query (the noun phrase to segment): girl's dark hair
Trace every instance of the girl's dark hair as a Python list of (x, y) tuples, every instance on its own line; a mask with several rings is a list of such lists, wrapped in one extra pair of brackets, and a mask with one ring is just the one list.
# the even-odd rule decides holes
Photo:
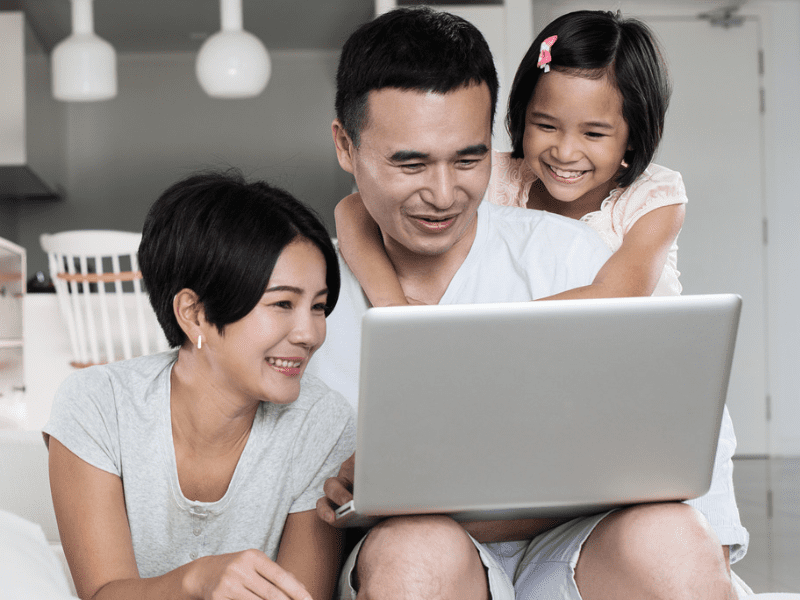
[(222, 333), (226, 325), (244, 317), (254, 308), (264, 293), (278, 258), (285, 247), (297, 239), (308, 240), (320, 250), (326, 262), (327, 316), (337, 302), (340, 286), (340, 275), (336, 253), (329, 235), (314, 212), (285, 191), (261, 181), (246, 182), (240, 172), (234, 170), (224, 173), (206, 173), (193, 175), (170, 186), (153, 204), (145, 220), (138, 256), (144, 282), (157, 317), (171, 347), (183, 345), (186, 337), (173, 312), (173, 298), (181, 289), (188, 288), (195, 292), (203, 306), (206, 319)]
[(610, 82), (616, 86), (622, 96), (622, 115), (629, 128), (628, 150), (625, 154), (625, 162), (629, 165), (622, 170), (617, 180), (617, 186), (627, 187), (644, 171), (653, 158), (662, 137), (665, 117), (671, 93), (671, 87), (662, 53), (651, 30), (642, 21), (603, 11), (576, 11), (555, 19), (538, 35), (522, 60), (515, 76), (509, 98), (507, 125), (512, 141), (512, 158), (524, 158), (523, 142), (527, 109), (543, 70), (537, 66), (541, 42), (553, 35), (559, 36), (552, 48), (550, 66), (553, 70), (590, 78), (608, 76)]

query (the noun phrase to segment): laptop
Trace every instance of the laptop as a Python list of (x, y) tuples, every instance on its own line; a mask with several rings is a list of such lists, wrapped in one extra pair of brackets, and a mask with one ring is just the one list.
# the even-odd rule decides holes
[(637, 503), (691, 499), (709, 490), (741, 308), (741, 297), (731, 294), (712, 295), (374, 308), (363, 317), (357, 438), (353, 500), (336, 511), (343, 526), (365, 526), (392, 515), (445, 513), (457, 520), (572, 517)]

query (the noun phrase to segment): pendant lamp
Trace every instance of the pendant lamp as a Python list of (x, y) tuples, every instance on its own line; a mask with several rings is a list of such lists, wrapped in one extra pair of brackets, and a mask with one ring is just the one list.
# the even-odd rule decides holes
[(67, 101), (95, 101), (111, 99), (117, 95), (116, 55), (113, 46), (96, 35), (93, 30), (93, 0), (71, 0), (72, 8), (72, 34), (57, 44), (52, 53), (52, 92), (56, 99)]
[(271, 72), (271, 63), (266, 48), (256, 36), (243, 30), (242, 21), (242, 0), (221, 0), (221, 30), (207, 39), (201, 47), (196, 60), (196, 74), (202, 88), (209, 96), (219, 98), (246, 98), (256, 96), (262, 92), (266, 86)]

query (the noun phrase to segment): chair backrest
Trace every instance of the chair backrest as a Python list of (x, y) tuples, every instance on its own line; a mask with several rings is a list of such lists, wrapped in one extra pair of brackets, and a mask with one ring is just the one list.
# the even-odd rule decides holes
[(137, 258), (137, 252), (141, 237), (140, 233), (104, 230), (83, 230), (40, 235), (40, 244), (48, 256), (50, 272), (69, 334), (73, 356), (72, 365), (79, 368), (147, 354), (168, 349), (168, 344), (158, 324), (143, 288)]

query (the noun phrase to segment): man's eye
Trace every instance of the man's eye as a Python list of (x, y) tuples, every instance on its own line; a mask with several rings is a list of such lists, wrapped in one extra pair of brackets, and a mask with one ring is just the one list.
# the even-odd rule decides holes
[(405, 163), (407, 164), (402, 164), (401, 167), (406, 170), (418, 170), (424, 167), (424, 163)]
[(464, 167), (471, 167), (477, 164), (480, 161), (477, 159), (463, 159), (458, 161), (458, 165)]

